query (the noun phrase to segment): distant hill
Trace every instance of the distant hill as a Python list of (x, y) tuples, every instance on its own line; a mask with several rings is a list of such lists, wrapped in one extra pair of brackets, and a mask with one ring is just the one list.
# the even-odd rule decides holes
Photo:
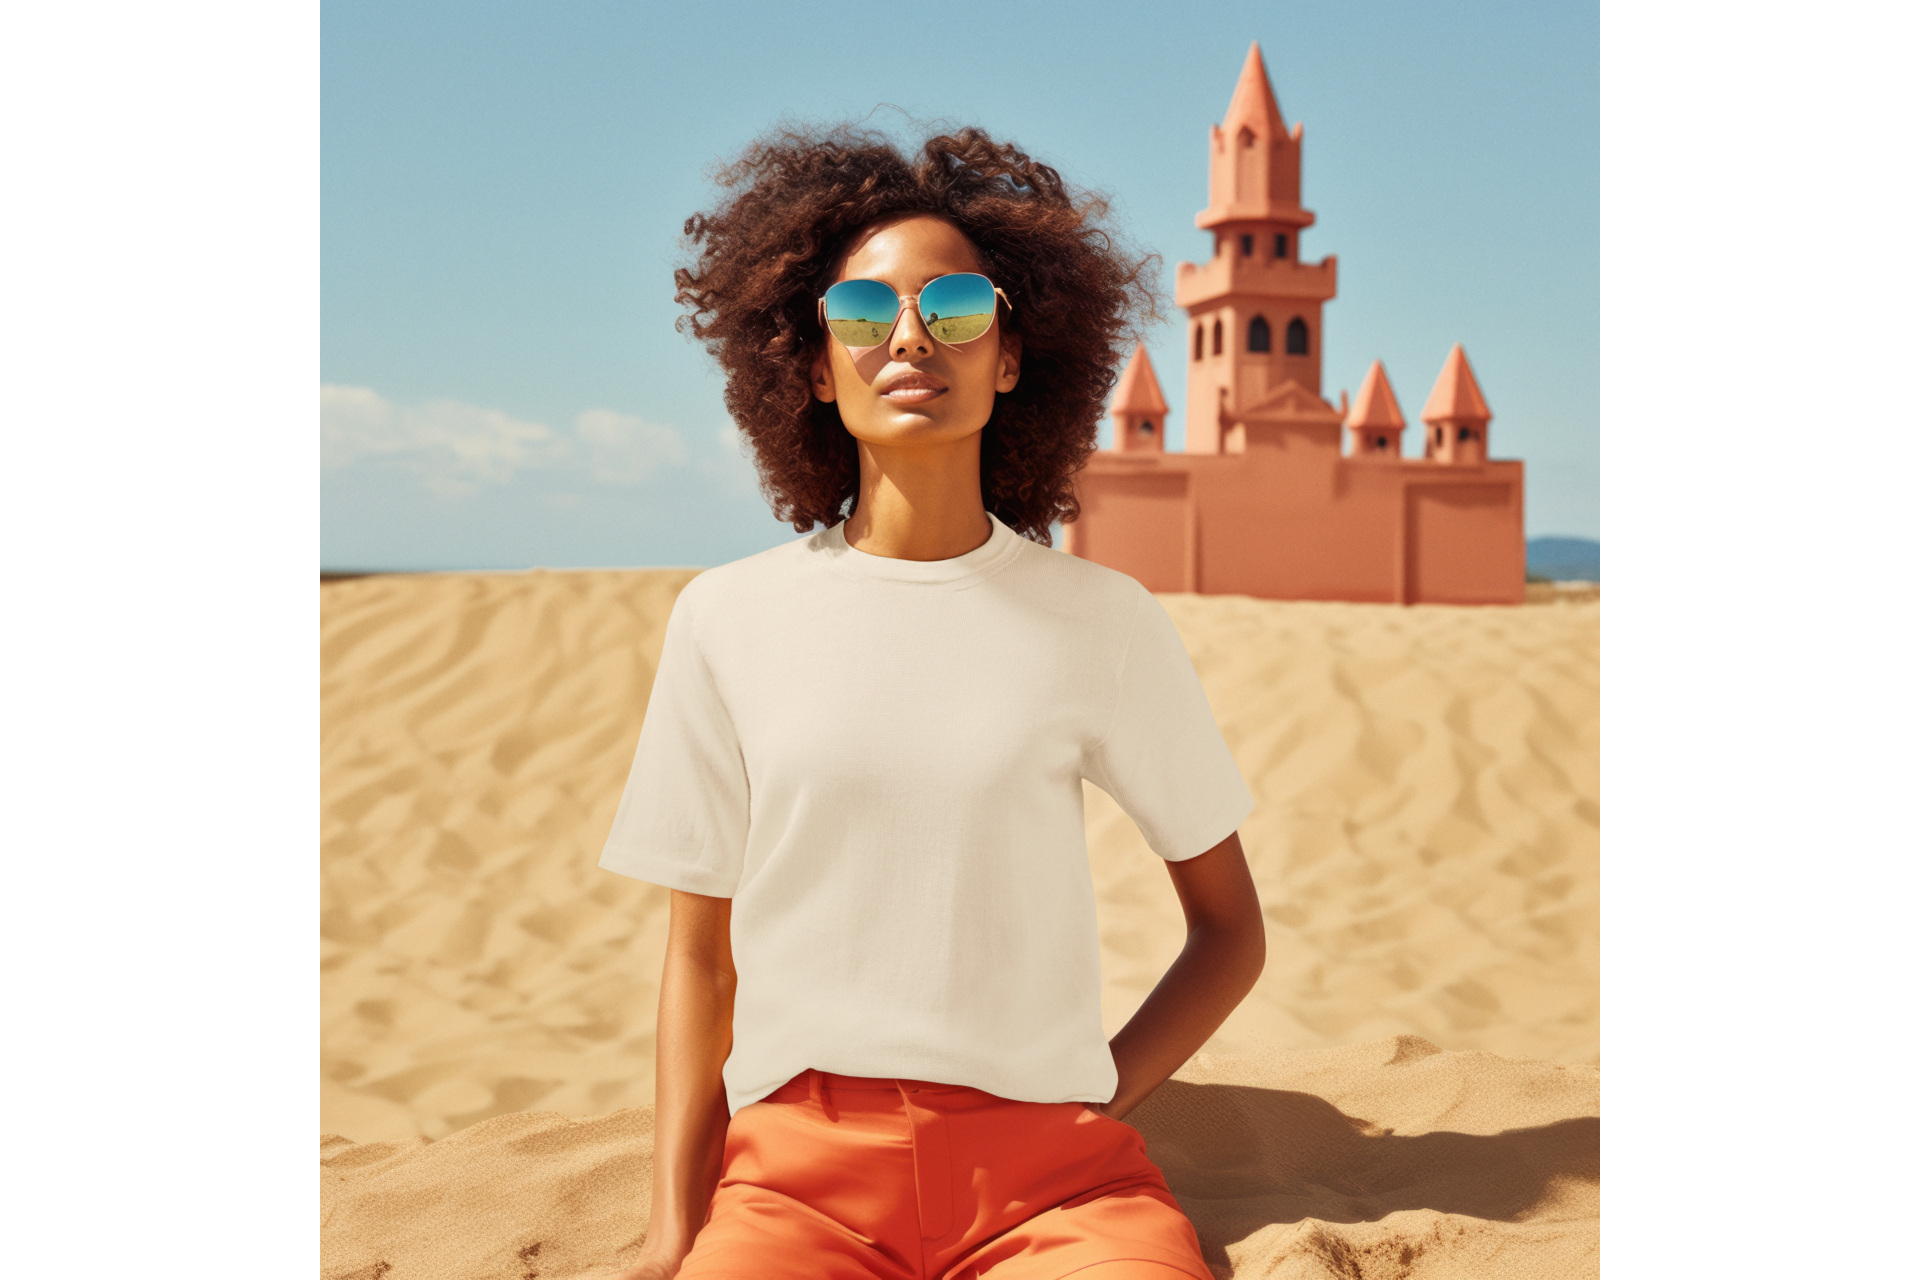
[(1527, 541), (1527, 571), (1529, 575), (1560, 581), (1579, 580), (1598, 582), (1600, 577), (1600, 546), (1596, 540), (1562, 537), (1540, 537)]

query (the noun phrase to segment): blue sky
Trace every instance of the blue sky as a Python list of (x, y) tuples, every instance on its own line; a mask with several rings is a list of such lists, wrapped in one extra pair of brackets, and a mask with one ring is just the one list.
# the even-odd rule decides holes
[[(1451, 343), (1463, 342), (1493, 409), (1493, 453), (1526, 460), (1528, 535), (1599, 536), (1599, 17), (1594, 4), (1399, 3), (1138, 5), (976, 3), (940, 11), (757, 4), (326, 3), (322, 6), (322, 565), (336, 569), (718, 564), (797, 536), (771, 516), (723, 412), (718, 374), (698, 347), (675, 331), (671, 278), (685, 216), (712, 203), (706, 171), (780, 118), (859, 119), (911, 138), (931, 124), (977, 123), (1112, 198), (1121, 231), (1162, 258), (1169, 300), (1175, 263), (1209, 252), (1192, 218), (1205, 201), (1207, 131), (1222, 116), (1250, 40), (1259, 39), (1285, 118), (1304, 124), (1304, 203), (1319, 216), (1300, 246), (1309, 260), (1338, 255), (1341, 292), (1325, 311), (1324, 388), (1333, 400), (1380, 357), (1405, 409), (1421, 404)], [(1175, 319), (1148, 337), (1169, 401), (1183, 403), (1182, 329)]]

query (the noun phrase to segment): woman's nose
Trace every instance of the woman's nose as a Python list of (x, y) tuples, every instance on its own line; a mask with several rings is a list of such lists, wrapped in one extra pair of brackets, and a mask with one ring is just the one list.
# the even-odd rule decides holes
[(915, 298), (906, 301), (902, 308), (892, 335), (890, 345), (890, 355), (895, 358), (923, 356), (931, 353), (933, 342), (924, 324)]

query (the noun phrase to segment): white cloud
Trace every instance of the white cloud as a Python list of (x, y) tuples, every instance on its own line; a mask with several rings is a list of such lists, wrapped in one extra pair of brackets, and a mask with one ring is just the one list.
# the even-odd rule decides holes
[(746, 437), (730, 420), (715, 428), (712, 439), (719, 447), (718, 457), (698, 459), (694, 465), (726, 493), (743, 495), (758, 493), (760, 483), (757, 467), (751, 447)]
[(398, 437), (393, 406), (371, 389), (327, 384), (322, 384), (321, 392), (322, 465), (329, 468), (343, 466), (366, 454), (392, 451)]
[(586, 449), (590, 474), (596, 481), (616, 485), (641, 483), (661, 468), (676, 466), (687, 461), (687, 449), (675, 429), (605, 409), (590, 409), (576, 416), (574, 432)]
[(429, 490), (452, 495), (470, 493), (483, 485), (505, 483), (517, 470), (550, 465), (565, 459), (570, 444), (545, 424), (520, 420), (501, 412), (447, 399), (410, 407), (394, 405), (372, 389), (328, 384), (321, 387), (323, 467), (341, 467), (366, 457), (383, 457), (420, 475)]
[(328, 384), (321, 386), (322, 465), (337, 469), (369, 458), (416, 474), (430, 491), (451, 496), (469, 495), (483, 486), (502, 484), (524, 470), (575, 471), (600, 484), (636, 485), (689, 461), (686, 445), (675, 429), (607, 409), (589, 409), (576, 416), (571, 432), (561, 433), (543, 423), (518, 419), (500, 411), (450, 400), (438, 400), (415, 406), (397, 406), (370, 388)]

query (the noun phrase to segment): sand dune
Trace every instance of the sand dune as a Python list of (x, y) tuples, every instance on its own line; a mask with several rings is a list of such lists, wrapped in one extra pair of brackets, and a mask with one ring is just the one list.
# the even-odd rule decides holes
[[(1283, 603), (1236, 597), (1166, 596), (1258, 806), (1241, 834), (1271, 924), (1268, 965), (1257, 988), (1209, 1046), (1226, 1055), (1415, 1033), (1445, 1047), (1572, 1062), (1598, 1061), (1598, 604), (1494, 608)], [(1130, 823), (1107, 797), (1089, 789), (1090, 842), (1114, 922), (1137, 917), (1141, 940), (1108, 949), (1108, 1015), (1125, 1019), (1178, 950), (1184, 930), (1177, 910), (1163, 910), (1164, 877)], [(1140, 881), (1131, 894), (1114, 893), (1118, 877)]]
[[(1129, 1116), (1195, 1226), (1214, 1274), (1354, 1280), (1592, 1276), (1598, 1273), (1598, 1171), (1597, 1068), (1512, 1061), (1481, 1053), (1445, 1053), (1412, 1036), (1372, 1044), (1244, 1058), (1197, 1057)], [(652, 1108), (643, 1106), (584, 1121), (548, 1112), (502, 1115), (443, 1139), (357, 1144), (331, 1137), (322, 1141), (324, 1280), (553, 1280), (600, 1275), (634, 1260), (644, 1237), (650, 1192)]]
[[(1591, 1207), (1578, 1172), (1500, 1193), (1458, 1189), (1402, 1194), (1391, 1187), (1449, 1148), (1388, 1143), (1439, 1126), (1468, 1138), (1543, 1131), (1484, 1149), (1546, 1164), (1596, 1114), (1587, 1102), (1521, 1114), (1539, 1080), (1592, 1082), (1598, 1049), (1598, 606), (1590, 601), (1504, 608), (1395, 607), (1164, 595), (1259, 807), (1241, 833), (1270, 921), (1268, 965), (1258, 986), (1180, 1079), (1232, 1059), (1238, 1088), (1309, 1095), (1323, 1105), (1267, 1102), (1267, 1130), (1343, 1133), (1341, 1115), (1397, 1132), (1342, 1141), (1368, 1172), (1288, 1200), (1279, 1182), (1249, 1200), (1244, 1223), (1211, 1197), (1225, 1169), (1259, 1170), (1225, 1149), (1196, 1154), (1191, 1193), (1164, 1167), (1207, 1237), (1267, 1258), (1322, 1256), (1327, 1275), (1376, 1274), (1365, 1259), (1413, 1248), (1419, 1275), (1495, 1275), (1542, 1250), (1566, 1264), (1539, 1274), (1590, 1274)], [(635, 1146), (651, 1101), (654, 1000), (665, 937), (667, 893), (595, 866), (628, 768), (669, 606), (694, 570), (369, 577), (323, 588), (323, 1130), (336, 1140), (329, 1276), (357, 1275), (338, 1241), (360, 1239), (355, 1194), (379, 1179), (430, 1219), (434, 1177), (527, 1180), (526, 1211), (554, 1228), (531, 1272), (567, 1276), (556, 1256), (631, 1242), (645, 1207)], [(1114, 803), (1088, 786), (1088, 829), (1102, 922), (1105, 1019), (1110, 1033), (1124, 1022), (1180, 949), (1184, 926), (1167, 874)], [(583, 1211), (539, 1218), (538, 1196), (588, 1196), (609, 1177), (621, 1185), (604, 1233)], [(1134, 1114), (1158, 1160), (1182, 1149), (1158, 1117), (1182, 1095), (1171, 1083)], [(1412, 1044), (1414, 1036), (1448, 1051), (1389, 1071), (1338, 1056)], [(1456, 1072), (1455, 1113), (1396, 1089)], [(396, 1260), (390, 1279), (494, 1272)], [(512, 1164), (546, 1143), (553, 1165)]]

